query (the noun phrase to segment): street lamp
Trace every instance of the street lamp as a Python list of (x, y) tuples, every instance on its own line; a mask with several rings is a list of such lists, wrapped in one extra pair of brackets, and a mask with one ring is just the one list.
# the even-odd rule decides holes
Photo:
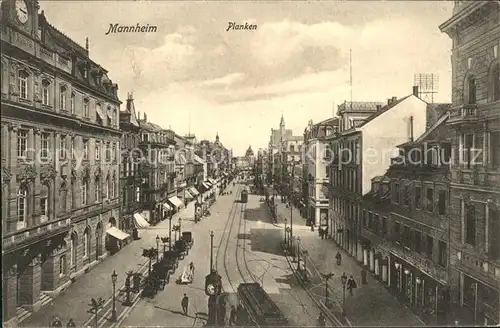
[(212, 230), (210, 233), (210, 264), (210, 271), (208, 272), (212, 272), (213, 268), (213, 240), (214, 234)]
[(329, 295), (328, 282), (334, 275), (334, 273), (329, 273), (325, 274), (321, 273), (321, 277), (326, 280), (325, 287), (325, 305), (328, 309), (330, 307), (329, 300)]
[(117, 317), (116, 314), (116, 307), (115, 303), (116, 303), (115, 291), (117, 279), (117, 275), (115, 271), (116, 270), (114, 270), (111, 276), (113, 289), (113, 296), (112, 303), (113, 301), (112, 308), (111, 322), (116, 322)]
[(157, 234), (156, 240), (157, 250), (156, 254), (157, 252), (156, 256), (157, 254), (157, 262), (159, 262), (159, 248), (160, 238)]
[(287, 220), (285, 217), (284, 221), (285, 225), (285, 231), (284, 240), (284, 244), (287, 245)]
[(297, 237), (297, 268), (299, 271), (300, 267), (300, 237), (301, 236)]
[(345, 315), (345, 300), (347, 277), (344, 272), (341, 277), (341, 281), (343, 289), (343, 296), (342, 311), (342, 315)]

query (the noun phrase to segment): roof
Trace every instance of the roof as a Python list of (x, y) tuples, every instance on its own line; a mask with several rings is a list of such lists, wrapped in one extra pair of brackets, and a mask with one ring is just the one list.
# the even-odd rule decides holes
[(426, 129), (428, 129), (436, 123), (443, 115), (445, 113), (451, 108), (451, 104), (449, 103), (428, 103), (427, 105), (426, 122)]
[(410, 95), (394, 101), (393, 101), (389, 104), (382, 107), (373, 114), (366, 118), (363, 123), (360, 124), (356, 127), (362, 127), (366, 125), (368, 123), (376, 118), (390, 109), (396, 106), (408, 98), (413, 95)]
[(143, 129), (150, 132), (158, 132), (162, 131), (162, 128), (159, 126), (153, 123), (142, 120), (139, 120), (138, 122), (141, 129)]

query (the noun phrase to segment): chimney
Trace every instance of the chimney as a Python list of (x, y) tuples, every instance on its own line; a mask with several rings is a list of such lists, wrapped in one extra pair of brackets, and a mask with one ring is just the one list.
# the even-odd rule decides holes
[(387, 105), (390, 105), (392, 103), (392, 99), (390, 98), (388, 98), (387, 103)]
[(419, 87), (417, 86), (413, 86), (413, 94), (415, 97), (419, 97)]
[(414, 141), (414, 137), (413, 124), (413, 116), (410, 116), (410, 136), (409, 140), (412, 142)]
[(137, 114), (138, 119), (140, 120), (140, 111), (138, 111)]
[(147, 122), (147, 115), (148, 114), (144, 113), (144, 121)]
[(86, 39), (86, 43), (85, 47), (87, 52), (89, 51), (89, 40), (87, 36)]
[(376, 105), (376, 110), (379, 111), (380, 111), (382, 107), (379, 103), (379, 105)]
[(392, 97), (392, 102), (396, 102), (397, 101), (397, 97)]

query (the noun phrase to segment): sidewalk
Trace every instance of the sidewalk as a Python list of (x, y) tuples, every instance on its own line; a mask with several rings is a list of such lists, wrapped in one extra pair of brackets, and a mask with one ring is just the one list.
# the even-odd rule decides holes
[[(93, 316), (87, 312), (89, 308), (90, 299), (102, 297), (106, 301), (110, 300), (112, 296), (111, 274), (115, 270), (118, 275), (116, 286), (116, 291), (123, 289), (127, 271), (142, 272), (147, 271), (147, 266), (148, 260), (141, 255), (144, 248), (156, 247), (156, 241), (155, 239), (157, 235), (164, 236), (168, 235), (169, 220), (165, 220), (153, 227), (145, 229), (139, 231), (139, 240), (134, 241), (115, 254), (110, 256), (86, 274), (80, 277), (50, 303), (38, 311), (34, 313), (19, 324), (20, 327), (39, 327), (48, 326), (54, 316), (58, 316), (65, 326), (70, 318), (73, 318), (77, 326), (81, 326), (88, 322)], [(187, 220), (182, 222), (182, 230), (189, 230), (193, 222)], [(172, 224), (177, 221), (182, 212), (176, 214), (172, 220)], [(111, 305), (108, 303), (106, 308), (101, 311), (104, 314)], [(160, 249), (164, 246), (160, 244)]]

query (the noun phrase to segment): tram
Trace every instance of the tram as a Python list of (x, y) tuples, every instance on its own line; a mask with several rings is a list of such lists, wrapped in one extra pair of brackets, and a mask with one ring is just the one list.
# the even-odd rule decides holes
[(236, 315), (238, 323), (236, 324), (248, 327), (253, 326), (287, 326), (289, 323), (281, 311), (264, 290), (259, 283), (241, 283), (238, 287), (238, 297), (241, 305)]
[(242, 191), (241, 194), (241, 203), (247, 203), (248, 201), (248, 192), (246, 189)]

